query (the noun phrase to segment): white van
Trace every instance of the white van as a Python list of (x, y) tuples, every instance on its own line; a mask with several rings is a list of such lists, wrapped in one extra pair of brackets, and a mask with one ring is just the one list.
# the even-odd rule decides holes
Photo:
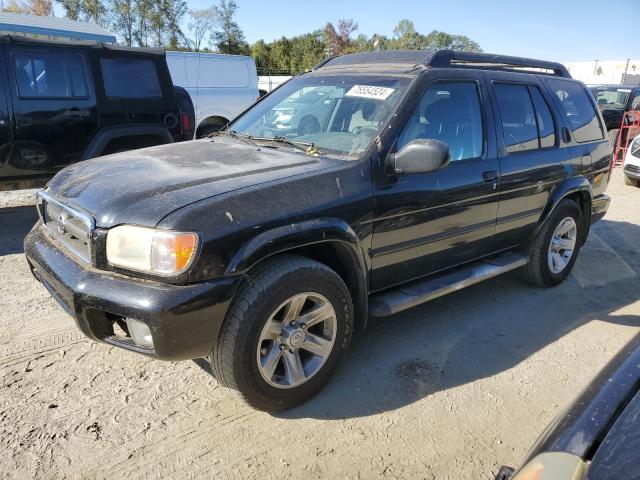
[(218, 130), (255, 102), (258, 97), (258, 79), (255, 63), (252, 57), (244, 56), (170, 51), (166, 51), (166, 59), (174, 85), (180, 86), (186, 89), (189, 93), (193, 102), (195, 111), (196, 139)]

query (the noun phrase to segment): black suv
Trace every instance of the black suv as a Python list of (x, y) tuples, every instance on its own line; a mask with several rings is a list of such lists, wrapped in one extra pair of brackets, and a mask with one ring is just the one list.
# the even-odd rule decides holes
[[(330, 59), (267, 95), (215, 137), (175, 145), (159, 146), (79, 163), (60, 172), (39, 196), (40, 220), (25, 239), (25, 252), (33, 273), (75, 319), (80, 329), (91, 338), (166, 360), (209, 357), (214, 375), (255, 407), (272, 410), (294, 406), (320, 391), (344, 357), (354, 329), (364, 327), (369, 316), (387, 316), (510, 270), (520, 269), (524, 277), (538, 286), (556, 286), (568, 276), (593, 222), (604, 216), (610, 200), (604, 193), (609, 179), (612, 154), (601, 117), (590, 93), (559, 64), (511, 57), (443, 51), (390, 51), (347, 55)], [(297, 102), (296, 116), (313, 115), (319, 122), (313, 131), (281, 133), (295, 99), (317, 89), (323, 92), (322, 104)]]
[(0, 38), (0, 57), (5, 68), (0, 71), (0, 190), (42, 185), (63, 167), (77, 161), (120, 151), (189, 139), (193, 137), (193, 109), (189, 98), (183, 99), (184, 92), (175, 91), (166, 63), (164, 52), (160, 50), (130, 48), (91, 42), (56, 42), (6, 36)]

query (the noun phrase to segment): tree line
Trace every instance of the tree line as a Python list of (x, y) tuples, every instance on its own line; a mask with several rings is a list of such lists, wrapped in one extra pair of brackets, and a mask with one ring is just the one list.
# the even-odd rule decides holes
[[(405, 19), (401, 20), (394, 29), (392, 36), (357, 34), (358, 25), (354, 19), (339, 19), (335, 25), (331, 22), (313, 32), (291, 37), (284, 37), (268, 43), (261, 39), (250, 45), (235, 18), (238, 7), (236, 0), (219, 0), (218, 4), (205, 9), (189, 10), (185, 0), (56, 0), (63, 8), (67, 18), (95, 23), (115, 33), (122, 44), (132, 46), (165, 48), (175, 50), (251, 55), (255, 59), (259, 73), (286, 74), (296, 74), (311, 68), (327, 56), (366, 51), (412, 49), (424, 50), (437, 49), (447, 49), (471, 51), (482, 51), (479, 45), (468, 37), (434, 30), (427, 34), (418, 33), (412, 21)], [(52, 0), (0, 0), (0, 10), (5, 11), (38, 15), (53, 15)]]

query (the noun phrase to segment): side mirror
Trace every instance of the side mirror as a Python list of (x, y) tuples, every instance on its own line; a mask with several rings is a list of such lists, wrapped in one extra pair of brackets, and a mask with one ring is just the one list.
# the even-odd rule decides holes
[(438, 140), (428, 139), (417, 139), (410, 142), (400, 149), (394, 156), (394, 164), (395, 172), (399, 174), (412, 173), (426, 173), (438, 170), (447, 166), (450, 160), (450, 151), (447, 144)]

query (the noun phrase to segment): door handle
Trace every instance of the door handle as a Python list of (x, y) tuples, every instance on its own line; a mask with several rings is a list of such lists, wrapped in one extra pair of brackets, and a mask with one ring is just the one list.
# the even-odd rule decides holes
[(482, 174), (484, 181), (488, 183), (492, 182), (496, 182), (498, 179), (498, 173), (495, 171), (487, 171)]
[(65, 116), (71, 118), (80, 118), (87, 117), (91, 114), (90, 113), (89, 111), (85, 109), (81, 110), (76, 108), (71, 108), (73, 109), (66, 110), (64, 113)]

